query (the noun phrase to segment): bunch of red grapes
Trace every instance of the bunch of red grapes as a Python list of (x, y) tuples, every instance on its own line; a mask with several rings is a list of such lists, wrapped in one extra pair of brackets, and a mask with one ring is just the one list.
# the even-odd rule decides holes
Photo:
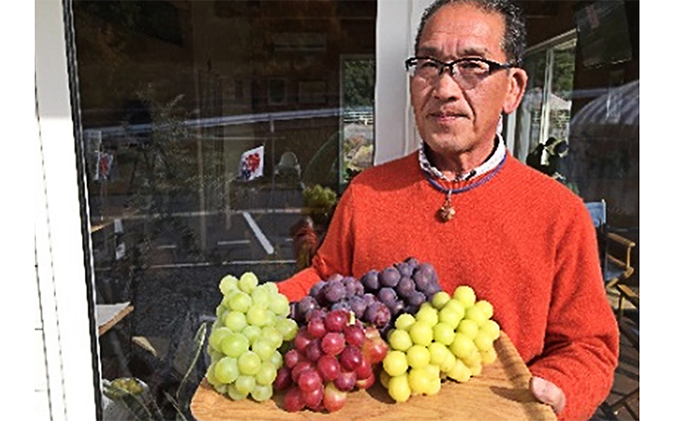
[(351, 313), (340, 308), (326, 312), (318, 309), (309, 313), (306, 323), (301, 326), (284, 358), (284, 365), (279, 368), (274, 386), (277, 390), (286, 391), (283, 400), (283, 408), (290, 412), (296, 412), (308, 408), (314, 411), (337, 411), (344, 406), (348, 392), (357, 389), (366, 389), (375, 382), (374, 364), (381, 363), (388, 351), (389, 347), (375, 327), (364, 327), (357, 319), (352, 324)]
[(380, 270), (369, 270), (358, 280), (350, 276), (333, 275), (326, 280), (321, 280), (312, 287), (308, 295), (298, 302), (291, 305), (291, 316), (300, 324), (307, 323), (310, 314), (315, 311), (343, 310), (352, 311), (357, 319), (378, 329), (385, 336), (398, 316), (404, 312), (415, 314), (423, 302), (430, 301), (435, 293), (442, 290), (437, 273), (431, 264), (419, 261), (411, 257)]

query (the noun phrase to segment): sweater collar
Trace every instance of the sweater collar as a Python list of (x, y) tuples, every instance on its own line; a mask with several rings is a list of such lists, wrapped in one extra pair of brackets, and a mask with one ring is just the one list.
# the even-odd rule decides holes
[(495, 148), (491, 156), (480, 165), (466, 173), (457, 175), (455, 179), (451, 180), (446, 177), (441, 171), (431, 164), (425, 152), (425, 143), (421, 141), (418, 154), (419, 158), (419, 162), (421, 169), (434, 178), (449, 181), (464, 181), (471, 180), (484, 174), (487, 173), (497, 167), (502, 161), (506, 153), (506, 149), (503, 138), (500, 134), (497, 134)]

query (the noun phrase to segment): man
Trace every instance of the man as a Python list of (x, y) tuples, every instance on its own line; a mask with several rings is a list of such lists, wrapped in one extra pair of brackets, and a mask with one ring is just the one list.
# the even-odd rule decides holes
[(422, 143), (421, 150), (402, 158), (364, 171), (355, 178), (339, 202), (326, 237), (311, 266), (278, 286), (293, 302), (303, 297), (314, 283), (335, 273), (360, 276), (371, 269), (381, 269), (410, 256), (435, 265), (443, 289), (451, 293), (458, 285), (468, 285), (494, 306), (494, 317), (518, 349), (533, 375), (529, 386), (538, 400), (550, 404), (561, 419), (588, 419), (609, 393), (618, 357), (618, 328), (605, 294), (599, 265), (595, 232), (583, 202), (557, 182), (523, 164), (509, 154), (496, 130), (502, 113), (511, 113), (518, 107), (527, 83), (527, 74), (517, 66), (523, 52), (525, 31), (519, 10), (507, 1), (474, 1), (438, 0), (424, 13), (416, 40), (415, 57), (406, 61), (410, 76), (411, 102)]

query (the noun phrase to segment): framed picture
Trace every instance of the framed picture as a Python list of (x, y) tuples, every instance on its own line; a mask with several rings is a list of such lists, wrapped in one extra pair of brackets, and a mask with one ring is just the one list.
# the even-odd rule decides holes
[(268, 105), (285, 105), (287, 101), (286, 87), (286, 79), (282, 78), (272, 78), (268, 80), (267, 91)]

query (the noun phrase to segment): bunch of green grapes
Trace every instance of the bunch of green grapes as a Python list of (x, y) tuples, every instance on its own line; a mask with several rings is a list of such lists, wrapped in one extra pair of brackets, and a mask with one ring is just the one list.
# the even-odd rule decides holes
[(260, 402), (271, 398), (278, 369), (284, 364), (281, 349), (284, 344), (295, 338), (298, 328), (296, 322), (288, 317), (290, 309), (288, 298), (279, 293), (276, 284), (269, 282), (260, 285), (257, 278), (252, 272), (246, 272), (240, 278), (230, 275), (224, 277), (218, 286), (224, 298), (216, 310), (216, 320), (213, 325), (209, 338), (208, 352), (211, 358), (211, 363), (207, 372), (207, 380), (217, 391), (235, 400), (240, 400), (250, 396), (255, 400)]
[(310, 208), (329, 209), (335, 205), (337, 201), (337, 193), (328, 187), (323, 187), (317, 184), (312, 187), (307, 187), (303, 192), (305, 206)]
[(500, 326), (491, 318), (493, 314), (493, 306), (486, 300), (477, 300), (473, 289), (468, 286), (460, 286), (454, 292), (453, 298), (445, 291), (436, 292), (430, 301), (422, 304), (416, 314), (402, 313), (395, 321), (395, 326), (388, 334), (389, 351), (382, 363), (381, 382), (387, 389), (390, 396), (397, 402), (405, 402), (413, 395), (432, 395), (439, 391), (443, 380), (448, 378), (462, 383), (481, 373), (483, 365), (491, 364), (497, 357), (493, 344), (500, 334)]

